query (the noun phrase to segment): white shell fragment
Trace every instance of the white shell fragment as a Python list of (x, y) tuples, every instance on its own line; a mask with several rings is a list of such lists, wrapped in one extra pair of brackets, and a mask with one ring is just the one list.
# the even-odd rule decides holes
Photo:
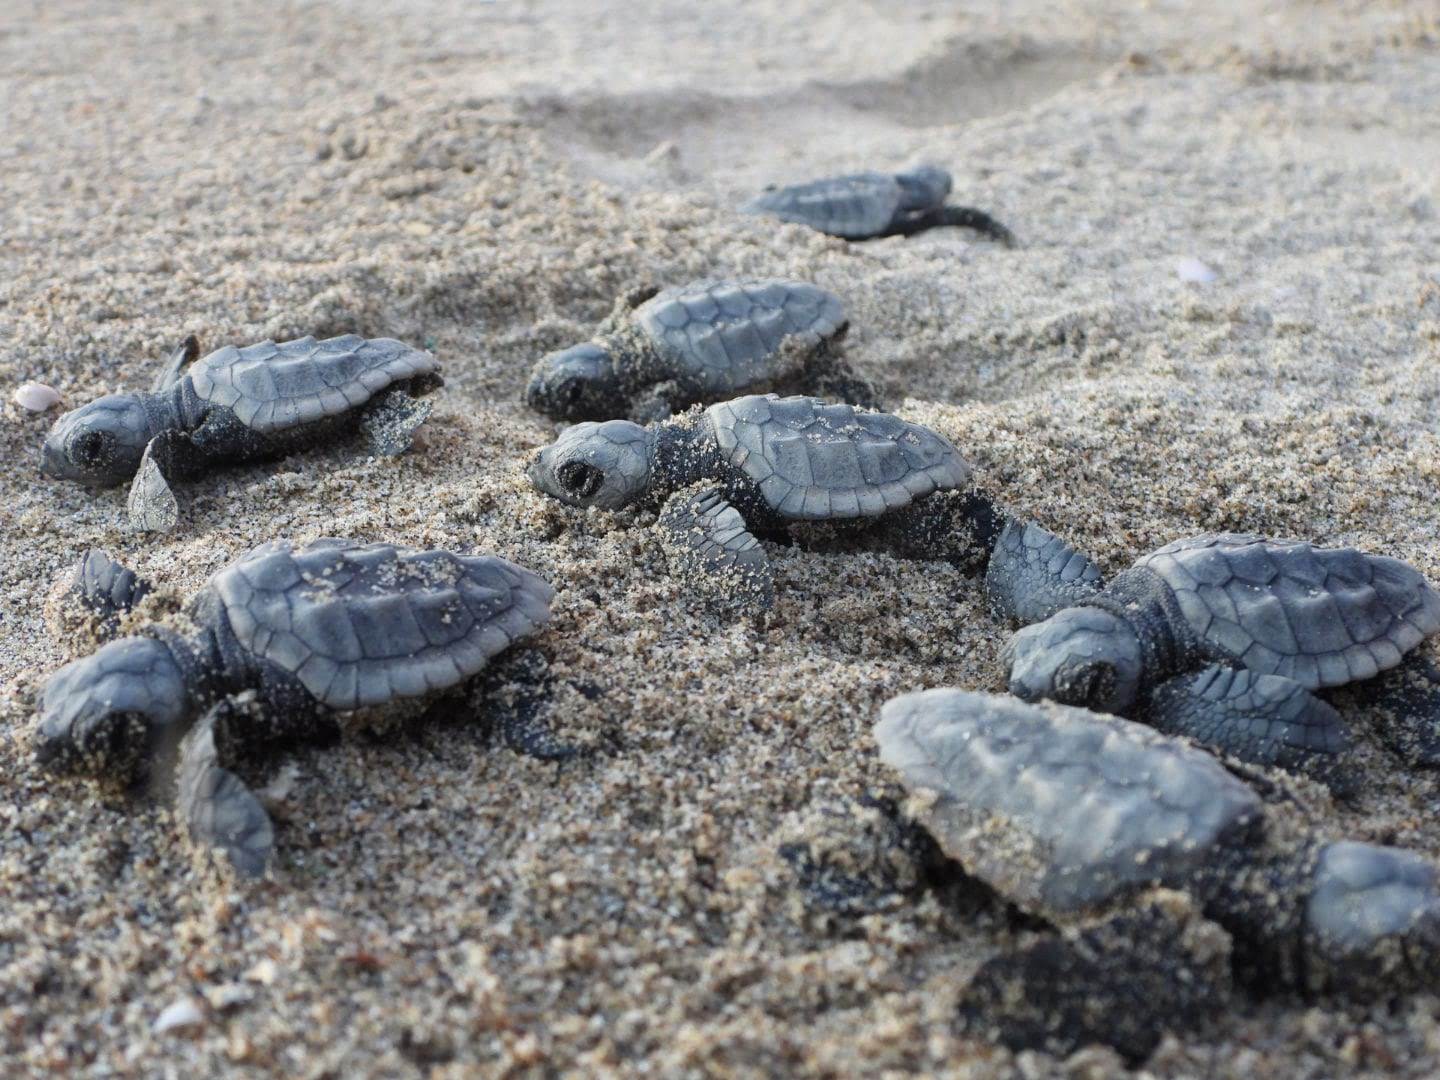
[(177, 1000), (163, 1010), (153, 1023), (152, 1030), (156, 1035), (174, 1030), (194, 1027), (202, 1023), (204, 1019), (203, 1014), (193, 1000), (187, 997)]
[(57, 405), (61, 399), (59, 392), (45, 384), (31, 381), (22, 384), (14, 391), (13, 400), (18, 406), (30, 412), (43, 412)]
[(1178, 260), (1175, 267), (1176, 274), (1182, 282), (1193, 284), (1208, 284), (1216, 280), (1218, 275), (1214, 269), (1200, 259), (1192, 257), (1185, 257)]

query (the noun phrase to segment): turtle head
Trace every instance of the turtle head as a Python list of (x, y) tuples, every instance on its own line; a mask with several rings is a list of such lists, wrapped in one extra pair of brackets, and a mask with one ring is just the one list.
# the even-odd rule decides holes
[(648, 429), (627, 421), (612, 420), (601, 423), (583, 422), (566, 429), (554, 443), (540, 451), (528, 468), (529, 477), (537, 489), (571, 506), (615, 510), (635, 502), (649, 488), (654, 435)]
[(1025, 701), (1045, 699), (1111, 713), (1123, 713), (1135, 703), (1141, 685), (1144, 663), (1140, 641), (1133, 627), (1126, 620), (1096, 607), (1069, 607), (1045, 621), (1019, 630), (1006, 649), (1010, 692)]
[(937, 166), (926, 164), (895, 175), (901, 189), (901, 210), (922, 210), (940, 207), (949, 195), (952, 187), (950, 172)]
[(137, 470), (147, 444), (154, 434), (146, 411), (139, 396), (134, 394), (117, 394), (107, 396), (64, 414), (54, 424), (43, 445), (41, 467), (45, 475), (98, 487), (114, 486), (131, 478)]
[(50, 678), (42, 691), (36, 761), (51, 773), (80, 773), (135, 778), (156, 751), (178, 737), (179, 726), (189, 713), (190, 700), (181, 670), (167, 645), (151, 638), (133, 637), (109, 643), (95, 653), (65, 665)]
[(547, 355), (536, 364), (526, 391), (527, 401), (531, 409), (557, 420), (576, 421), (622, 415), (627, 411), (609, 352), (601, 345), (592, 342), (578, 345)]

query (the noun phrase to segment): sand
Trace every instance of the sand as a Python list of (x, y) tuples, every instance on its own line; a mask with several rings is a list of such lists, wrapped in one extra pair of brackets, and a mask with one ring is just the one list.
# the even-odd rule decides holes
[[(1204, 530), (1235, 529), (1354, 545), (1403, 557), (1440, 582), (1440, 182), (1440, 27), (1433, 4), (1350, 0), (1085, 3), (646, 2), (399, 0), (227, 5), (11, 0), (0, 9), (0, 439), (11, 466), (0, 478), (0, 1049), (5, 1074), (460, 1076), (511, 1073), (1104, 1076), (1120, 1069), (1111, 1052), (1084, 1050), (1068, 1062), (986, 1046), (955, 1031), (953, 1001), (979, 963), (1035, 932), (981, 887), (959, 883), (860, 919), (821, 918), (805, 908), (776, 846), (810, 828), (827, 799), (894, 791), (869, 734), (884, 699), (935, 684), (998, 690), (1002, 629), (987, 616), (976, 585), (942, 563), (773, 547), (780, 597), (771, 625), (716, 625), (671, 576), (644, 518), (567, 511), (529, 491), (520, 464), (554, 432), (518, 401), (533, 359), (584, 337), (624, 287), (711, 275), (796, 275), (836, 290), (853, 316), (847, 355), (901, 407), (963, 447), (988, 492), (1089, 549), (1110, 572), (1158, 544)], [(42, 608), (57, 578), (85, 546), (101, 545), (181, 598), (252, 543), (329, 534), (497, 552), (541, 571), (559, 588), (554, 624), (538, 642), (559, 678), (559, 730), (593, 753), (548, 766), (495, 747), (481, 716), (398, 727), (275, 761), (279, 869), (271, 882), (245, 886), (195, 858), (161, 803), (88, 782), (47, 780), (29, 762), (35, 688), (78, 644), (51, 631)], [(434, 349), (448, 378), (423, 452), (379, 461), (353, 443), (221, 473), (181, 488), (181, 527), (161, 539), (122, 532), (124, 490), (100, 495), (37, 477), (37, 447), (51, 420), (9, 403), (27, 379), (54, 385), (70, 406), (121, 387), (142, 387), (187, 332), (207, 345), (349, 331), (398, 337)], [(1366, 1007), (1276, 995), (1242, 999), (1209, 1030), (1177, 1032), (1146, 1066), (1153, 1076), (1431, 1076), (1440, 1070), (1440, 1001), (1427, 994)], [(1023, 238), (1012, 252), (955, 229), (856, 246), (733, 213), (760, 184), (923, 159), (952, 167), (958, 200), (989, 209)], [(1313, 796), (1316, 829), (1440, 854), (1438, 777), (1407, 770), (1380, 745), (1362, 706), (1353, 715), (1366, 783), (1351, 804)], [(1210, 283), (1182, 280), (1185, 259), (1213, 269)]]

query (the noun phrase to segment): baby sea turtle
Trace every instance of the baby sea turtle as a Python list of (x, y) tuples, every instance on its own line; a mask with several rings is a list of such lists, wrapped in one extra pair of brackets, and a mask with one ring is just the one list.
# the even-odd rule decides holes
[[(1440, 595), (1407, 563), (1354, 550), (1235, 534), (1211, 534), (1172, 543), (1141, 559), (1101, 590), (1097, 574), (1073, 593), (1072, 603), (1055, 612), (1039, 605), (1018, 614), (1044, 619), (1019, 631), (1007, 649), (1010, 692), (1028, 701), (1044, 698), (1118, 714), (1136, 713), (1159, 730), (1191, 736), (1245, 760), (1332, 776), (1339, 755), (1350, 745), (1347, 729), (1337, 710), (1315, 692), (1374, 677), (1402, 664), (1402, 657), (1440, 629)], [(1440, 760), (1433, 695), (1427, 709), (1413, 711), (1408, 722), (1429, 732), (1430, 753)], [(1040, 530), (1031, 530), (1038, 550), (1072, 551)], [(1039, 577), (1038, 556), (1028, 568)]]
[(911, 803), (944, 852), (1022, 909), (1063, 927), (1128, 913), (1150, 889), (1182, 891), (1237, 941), (1236, 960), (1250, 964), (1259, 983), (1365, 997), (1431, 986), (1440, 973), (1440, 877), (1427, 859), (1397, 848), (1320, 838), (1282, 804), (1273, 808), (1205, 751), (1128, 720), (1052, 703), (1033, 705), (1008, 697), (939, 688), (900, 696), (884, 705), (875, 733), (882, 757), (915, 797)]
[[(480, 673), (496, 655), (547, 625), (553, 589), (534, 573), (500, 558), (326, 538), (300, 547), (280, 540), (257, 547), (213, 576), (187, 607), (188, 633), (160, 624), (113, 642), (57, 671), (42, 689), (37, 759), (48, 770), (167, 782), (169, 768), (178, 757), (175, 787), (179, 814), (196, 842), (222, 848), (240, 872), (263, 874), (274, 849), (270, 818), (233, 769), (245, 755), (278, 742), (323, 740), (337, 735), (336, 714), (442, 693)], [(96, 588), (85, 601), (104, 610), (112, 593)], [(90, 580), (104, 577), (93, 564)]]
[(243, 348), (227, 346), (199, 359), (199, 344), (192, 335), (174, 352), (150, 391), (108, 395), (59, 417), (41, 448), (44, 474), (103, 488), (133, 479), (129, 509), (131, 525), (140, 530), (163, 530), (174, 525), (178, 510), (168, 482), (198, 476), (215, 466), (281, 455), (361, 427), (377, 453), (396, 454), (409, 447), (415, 429), (429, 416), (432, 404), (415, 400), (443, 384), (433, 356), (391, 339), (369, 339), (350, 334), (321, 341), (308, 337), (278, 344), (268, 341)]
[(873, 390), (850, 370), (838, 353), (847, 325), (842, 303), (834, 294), (807, 282), (772, 280), (704, 280), (662, 291), (647, 287), (623, 295), (591, 341), (547, 355), (537, 363), (526, 392), (530, 407), (556, 420), (662, 419), (690, 405), (726, 399), (746, 391), (791, 390), (830, 396), (868, 407), (876, 404)]
[(853, 240), (897, 235), (907, 236), (938, 226), (968, 227), (1011, 247), (1016, 241), (1012, 232), (985, 212), (969, 207), (944, 205), (953, 185), (949, 171), (929, 165), (896, 174), (866, 172), (833, 177), (793, 186), (768, 189), (742, 208), (747, 212), (776, 217), (784, 221), (803, 224), (827, 234)]
[(568, 429), (532, 461), (528, 472), (537, 489), (571, 506), (616, 510), (631, 506), (657, 509), (668, 553), (686, 577), (706, 584), (717, 599), (769, 607), (773, 598), (772, 570), (755, 534), (780, 537), (818, 525), (849, 524), (904, 554), (983, 565), (1007, 519), (971, 486), (971, 470), (954, 446), (935, 432), (890, 415), (804, 397), (756, 396), (716, 404), (649, 427), (618, 420), (580, 423)]

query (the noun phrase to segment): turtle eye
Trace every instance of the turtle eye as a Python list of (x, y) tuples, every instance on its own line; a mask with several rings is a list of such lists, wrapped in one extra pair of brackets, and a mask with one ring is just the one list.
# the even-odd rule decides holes
[(604, 473), (594, 466), (584, 462), (571, 460), (564, 463), (557, 470), (557, 479), (565, 490), (572, 495), (582, 498), (590, 497), (598, 491), (604, 480)]
[(71, 448), (71, 455), (77, 465), (88, 466), (98, 465), (104, 456), (105, 448), (105, 437), (103, 433), (96, 431), (90, 431), (82, 434), (73, 441)]

